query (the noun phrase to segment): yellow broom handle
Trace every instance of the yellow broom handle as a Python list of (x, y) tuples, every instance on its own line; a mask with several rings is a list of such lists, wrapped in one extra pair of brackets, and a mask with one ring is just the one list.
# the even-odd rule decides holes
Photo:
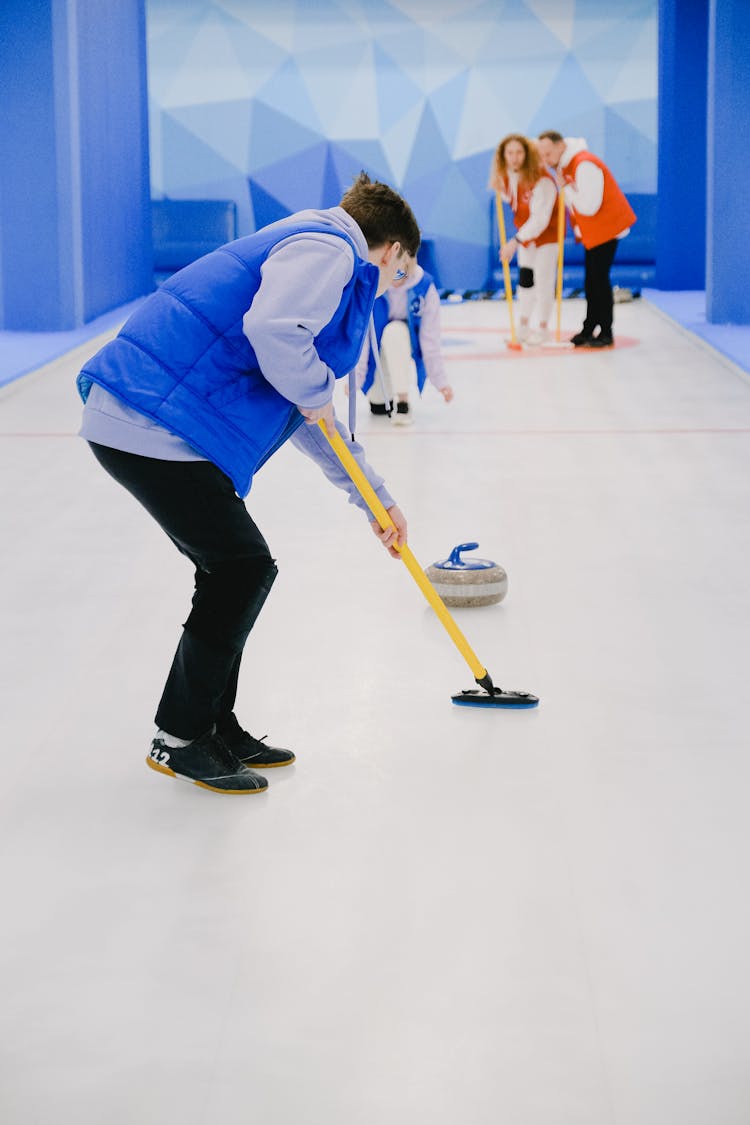
[[(511, 340), (515, 345), (516, 341), (513, 308), (513, 298), (510, 278), (509, 263), (502, 259), (502, 265), (506, 300), (507, 300), (510, 320)], [(501, 193), (498, 189), (496, 192), (496, 209), (501, 249), (505, 247), (507, 241), (506, 236), (503, 207), (503, 202)]]
[(558, 193), (558, 212), (557, 235), (558, 246), (556, 292), (556, 338), (559, 343), (561, 336), (561, 310), (563, 275), (563, 263), (565, 228), (565, 205), (564, 194), (561, 189)]
[[(470, 668), (476, 680), (481, 680), (487, 675), (487, 671), (478, 659), (408, 546), (404, 544), (395, 546), (407, 568)], [(353, 456), (338, 432), (330, 434), (321, 418), (318, 424), (383, 531), (395, 525)]]

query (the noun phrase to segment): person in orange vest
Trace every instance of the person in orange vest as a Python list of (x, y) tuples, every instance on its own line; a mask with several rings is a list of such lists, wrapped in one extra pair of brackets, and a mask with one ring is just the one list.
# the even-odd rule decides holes
[[(520, 320), (518, 338), (521, 343), (538, 344), (549, 338), (548, 322), (554, 301), (557, 252), (557, 221), (558, 191), (553, 177), (542, 167), (535, 143), (521, 134), (509, 134), (500, 141), (493, 160), (489, 185), (492, 190), (499, 191), (503, 200), (511, 205), (516, 231), (501, 250), (500, 259), (509, 262), (517, 251), (519, 272), (518, 293)], [(530, 322), (535, 305), (538, 317), (538, 330), (532, 330)]]
[(573, 337), (571, 342), (576, 346), (600, 348), (613, 346), (613, 298), (610, 280), (610, 272), (619, 240), (628, 234), (636, 215), (608, 167), (588, 150), (584, 139), (563, 137), (560, 133), (550, 130), (540, 134), (537, 142), (541, 160), (554, 171), (558, 185), (564, 193), (576, 236), (585, 246), (585, 280), (586, 314), (582, 330)]

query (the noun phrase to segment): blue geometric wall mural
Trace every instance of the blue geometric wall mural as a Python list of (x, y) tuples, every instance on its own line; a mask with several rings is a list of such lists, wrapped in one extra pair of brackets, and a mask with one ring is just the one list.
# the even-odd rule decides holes
[(626, 191), (656, 191), (657, 0), (178, 0), (147, 0), (152, 189), (154, 197), (233, 199), (237, 204), (240, 235), (301, 208), (334, 206), (361, 169), (401, 191), (413, 207), (425, 239), (431, 239), (442, 286), (478, 289), (486, 278), (489, 231), (488, 169), (497, 142), (508, 131), (536, 134), (552, 127), (566, 135), (585, 136), (592, 150), (605, 159)]

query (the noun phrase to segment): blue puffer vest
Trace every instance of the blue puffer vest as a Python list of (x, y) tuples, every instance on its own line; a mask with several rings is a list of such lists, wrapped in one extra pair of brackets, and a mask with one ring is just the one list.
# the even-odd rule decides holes
[[(434, 282), (432, 276), (425, 271), (420, 281), (407, 291), (407, 300), (408, 326), (410, 335), (412, 356), (416, 364), (418, 388), (421, 395), (426, 379), (426, 372), (420, 342), (420, 330), (425, 296), (429, 288)], [(386, 293), (374, 302), (373, 317), (378, 347), (380, 347), (383, 331), (390, 318), (387, 294)], [(371, 349), (369, 357), (367, 373), (362, 389), (366, 394), (373, 384), (375, 376), (375, 361)]]
[(313, 340), (320, 359), (340, 378), (354, 368), (361, 351), (378, 284), (379, 270), (361, 258), (349, 235), (335, 227), (311, 222), (302, 224), (292, 216), (219, 248), (178, 272), (145, 301), (113, 339), (85, 364), (76, 383), (85, 402), (93, 382), (101, 385), (131, 407), (178, 435), (230, 477), (240, 497), (249, 491), (254, 473), (304, 421), (299, 411), (264, 379), (253, 348), (243, 332), (242, 321), (260, 285), (262, 264), (275, 244), (297, 233), (318, 232), (340, 236), (353, 247), (355, 267), (333, 318)]

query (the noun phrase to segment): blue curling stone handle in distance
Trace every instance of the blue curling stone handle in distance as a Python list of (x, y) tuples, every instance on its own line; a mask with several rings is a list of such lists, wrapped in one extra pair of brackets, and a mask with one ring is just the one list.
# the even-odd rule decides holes
[(475, 557), (466, 561), (461, 556), (462, 552), (478, 549), (479, 542), (466, 542), (454, 547), (448, 559), (437, 562), (433, 565), (438, 569), (455, 570), (459, 569), (468, 570), (483, 570), (497, 566), (493, 561)]

